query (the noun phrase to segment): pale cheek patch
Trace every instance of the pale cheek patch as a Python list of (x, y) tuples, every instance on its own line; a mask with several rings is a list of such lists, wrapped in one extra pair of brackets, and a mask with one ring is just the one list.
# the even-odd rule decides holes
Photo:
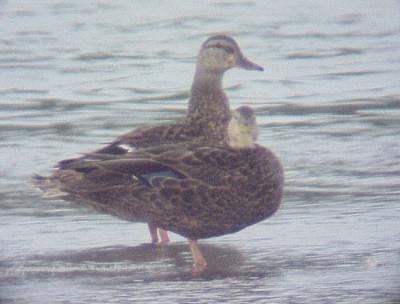
[(229, 144), (232, 148), (233, 147), (237, 146), (238, 141), (238, 137), (240, 133), (240, 131), (236, 122), (232, 119), (229, 123), (228, 128), (228, 134)]

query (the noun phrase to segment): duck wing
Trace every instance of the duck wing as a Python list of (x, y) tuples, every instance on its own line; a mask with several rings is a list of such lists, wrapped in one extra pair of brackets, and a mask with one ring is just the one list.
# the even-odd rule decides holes
[(177, 146), (173, 149), (167, 145), (146, 151), (148, 158), (144, 158), (142, 154), (135, 158), (124, 158), (108, 160), (90, 161), (56, 171), (52, 177), (53, 181), (61, 191), (68, 193), (69, 199), (89, 205), (102, 212), (106, 212), (131, 221), (150, 221), (163, 228), (193, 239), (204, 238), (235, 232), (264, 219), (276, 211), (282, 197), (283, 173), (279, 161), (269, 150), (258, 146), (254, 149), (236, 150), (225, 147), (199, 146), (195, 145)]
[(99, 149), (92, 152), (86, 153), (80, 157), (67, 159), (58, 162), (57, 167), (60, 168), (65, 168), (71, 165), (80, 164), (88, 160), (105, 159), (112, 159), (115, 157), (122, 157), (138, 149), (145, 149), (151, 147), (156, 147), (161, 145), (172, 144), (193, 140), (200, 137), (197, 135), (189, 128), (183, 124), (172, 124), (168, 125), (147, 126), (138, 128), (119, 137), (110, 143)]

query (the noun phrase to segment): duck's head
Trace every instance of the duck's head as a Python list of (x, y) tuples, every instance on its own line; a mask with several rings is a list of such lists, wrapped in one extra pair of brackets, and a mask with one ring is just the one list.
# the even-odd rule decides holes
[(217, 73), (222, 74), (228, 69), (236, 67), (248, 70), (254, 70), (263, 71), (264, 68), (252, 62), (244, 56), (235, 40), (229, 36), (225, 35), (217, 35), (209, 38), (204, 42), (200, 50), (197, 61), (197, 67), (203, 71), (211, 73)]
[(254, 111), (251, 107), (247, 106), (242, 106), (232, 111), (231, 119), (228, 125), (228, 143), (231, 147), (240, 149), (245, 148), (252, 148), (258, 136), (258, 128)]

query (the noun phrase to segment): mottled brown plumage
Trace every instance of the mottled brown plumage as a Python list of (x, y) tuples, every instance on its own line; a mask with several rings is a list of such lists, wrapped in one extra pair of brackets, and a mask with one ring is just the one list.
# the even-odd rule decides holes
[[(228, 134), (227, 130), (232, 124), (228, 100), (222, 88), (222, 77), (228, 69), (235, 67), (251, 70), (262, 70), (264, 69), (245, 58), (236, 42), (230, 36), (219, 35), (208, 38), (203, 44), (199, 52), (187, 115), (183, 123), (142, 127), (134, 130), (118, 138), (108, 145), (94, 152), (79, 158), (63, 160), (58, 165), (58, 169), (49, 177), (36, 177), (36, 184), (50, 194), (91, 206), (98, 210), (127, 220), (148, 222), (153, 242), (157, 240), (157, 226), (176, 232), (191, 239), (190, 246), (195, 263), (204, 267), (206, 263), (199, 250), (195, 240), (234, 232), (263, 219), (270, 215), (278, 208), (282, 193), (282, 170), (278, 160), (270, 151), (252, 143), (253, 136), (246, 128), (236, 125), (237, 129)], [(244, 111), (241, 115), (244, 122), (253, 112)], [(230, 136), (237, 133), (241, 135), (232, 141)]]
[(128, 146), (136, 148), (152, 146), (167, 143), (173, 143), (195, 139), (204, 138), (209, 142), (221, 142), (225, 141), (227, 124), (230, 118), (230, 112), (229, 101), (223, 90), (222, 83), (222, 79), (225, 72), (230, 69), (236, 67), (249, 70), (263, 70), (262, 67), (250, 61), (244, 56), (235, 40), (227, 35), (218, 35), (208, 38), (203, 44), (198, 55), (195, 74), (191, 90), (191, 96), (189, 102), (186, 118), (184, 122), (165, 125), (146, 126), (132, 131), (119, 137), (110, 144), (96, 151), (97, 153), (112, 154), (125, 154), (130, 149), (122, 148)]
[[(281, 200), (283, 180), (283, 173), (279, 161), (269, 150), (258, 145), (245, 149), (234, 149), (226, 145), (206, 146), (202, 143), (188, 143), (177, 145), (166, 145), (147, 149), (138, 153), (130, 153), (128, 158), (118, 158), (111, 160), (88, 161), (71, 168), (57, 171), (47, 182), (66, 194), (65, 198), (91, 206), (99, 211), (111, 214), (129, 221), (155, 222), (159, 227), (172, 231), (191, 239), (207, 238), (235, 232), (266, 218), (276, 211)], [(153, 173), (156, 175), (147, 179), (143, 176)], [(168, 172), (168, 176), (163, 176), (163, 172)]]
[(115, 155), (100, 153), (93, 153), (82, 159), (63, 163), (61, 168), (55, 171), (53, 175), (47, 178), (37, 177), (36, 184), (43, 189), (54, 195), (90, 206), (101, 212), (113, 215), (129, 221), (149, 222), (166, 230), (172, 231), (190, 239), (189, 243), (197, 270), (201, 271), (207, 264), (200, 251), (195, 240), (217, 236), (235, 232), (269, 217), (278, 209), (282, 197), (283, 181), (283, 171), (279, 161), (270, 150), (254, 143), (257, 135), (257, 126), (253, 110), (248, 107), (241, 107), (232, 114), (228, 124), (227, 139), (220, 143), (209, 142), (203, 138), (171, 144), (165, 144), (141, 149), (121, 155)]
[(43, 186), (57, 190), (68, 199), (89, 205), (102, 212), (106, 212), (130, 221), (151, 221), (162, 227), (192, 239), (206, 238), (234, 232), (264, 219), (277, 210), (282, 196), (283, 174), (279, 161), (269, 149), (253, 144), (253, 130), (256, 125), (254, 114), (250, 107), (240, 107), (233, 116), (230, 125), (234, 132), (230, 132), (232, 141), (237, 142), (234, 137), (247, 137), (251, 139), (248, 145), (242, 148), (230, 147), (229, 142), (216, 145), (211, 145), (204, 141), (191, 141), (172, 144), (167, 144), (141, 149), (123, 156), (108, 156), (96, 153), (91, 155), (92, 160), (86, 159), (80, 162), (71, 162), (43, 181)]
[[(181, 123), (147, 126), (136, 129), (119, 137), (106, 146), (97, 150), (96, 153), (107, 155), (124, 155), (135, 149), (154, 146), (162, 144), (171, 144), (187, 141), (198, 140), (204, 140), (209, 143), (223, 143), (226, 139), (227, 124), (230, 118), (230, 112), (228, 99), (223, 90), (222, 79), (225, 72), (231, 68), (238, 67), (249, 70), (263, 70), (263, 68), (250, 61), (244, 56), (235, 40), (226, 35), (217, 35), (209, 38), (203, 43), (198, 55), (195, 74), (192, 86), (188, 109), (185, 121)], [(85, 162), (89, 155), (85, 155), (78, 158), (64, 160), (58, 163), (60, 169), (69, 164)], [(152, 241), (157, 242), (156, 228), (151, 222), (149, 227)]]

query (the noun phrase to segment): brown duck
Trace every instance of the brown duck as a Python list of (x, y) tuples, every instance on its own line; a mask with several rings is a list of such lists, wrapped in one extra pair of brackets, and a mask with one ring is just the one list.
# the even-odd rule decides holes
[(137, 221), (150, 222), (166, 230), (172, 231), (188, 238), (194, 261), (194, 272), (200, 272), (206, 267), (206, 262), (197, 245), (197, 240), (236, 232), (248, 226), (263, 220), (273, 214), (279, 206), (282, 197), (283, 179), (283, 171), (279, 161), (270, 150), (254, 143), (257, 136), (257, 126), (253, 110), (248, 107), (241, 107), (236, 110), (228, 121), (227, 136), (223, 142), (216, 144), (209, 144), (204, 140), (165, 144), (141, 149), (122, 155), (107, 155), (100, 153), (93, 153), (83, 161), (67, 163), (48, 178), (39, 178), (37, 182), (43, 188), (63, 194), (65, 199), (75, 201), (129, 221)]
[[(252, 62), (245, 57), (234, 39), (226, 35), (217, 35), (209, 38), (204, 42), (198, 55), (196, 68), (187, 115), (185, 121), (181, 123), (141, 127), (119, 137), (108, 145), (95, 152), (108, 155), (124, 155), (135, 149), (156, 146), (165, 143), (174, 143), (191, 140), (205, 139), (209, 143), (222, 143), (226, 134), (226, 130), (230, 115), (229, 101), (223, 90), (222, 79), (225, 72), (230, 69), (236, 67), (245, 69), (263, 71), (262, 67)], [(149, 226), (152, 242), (158, 242), (157, 229), (153, 222)], [(60, 168), (70, 163), (84, 161), (87, 157), (64, 160), (59, 163)], [(167, 231), (160, 230), (161, 244), (169, 241)]]

